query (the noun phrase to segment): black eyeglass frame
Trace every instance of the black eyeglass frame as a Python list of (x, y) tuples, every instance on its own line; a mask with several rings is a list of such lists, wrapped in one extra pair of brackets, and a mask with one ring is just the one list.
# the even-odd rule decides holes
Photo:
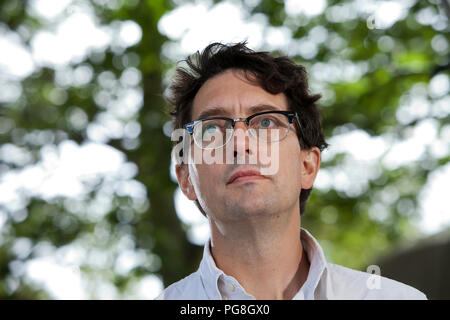
[(234, 129), (236, 122), (242, 121), (246, 123), (247, 127), (248, 127), (251, 120), (255, 117), (266, 114), (270, 114), (274, 113), (281, 114), (285, 115), (288, 119), (289, 124), (292, 124), (294, 118), (297, 119), (298, 124), (301, 129), (299, 117), (297, 112), (277, 110), (273, 110), (269, 111), (266, 111), (254, 114), (246, 118), (237, 118), (233, 119), (226, 117), (210, 117), (196, 120), (188, 123), (183, 126), (192, 136), (194, 129), (195, 125), (200, 122), (207, 120), (211, 120), (218, 119), (225, 120), (231, 122), (232, 128)]

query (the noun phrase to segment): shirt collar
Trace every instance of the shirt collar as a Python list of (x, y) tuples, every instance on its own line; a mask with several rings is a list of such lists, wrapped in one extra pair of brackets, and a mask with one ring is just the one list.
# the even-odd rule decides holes
[(307, 254), (310, 265), (308, 276), (305, 282), (299, 291), (293, 299), (294, 300), (305, 299), (309, 300), (313, 300), (315, 296), (315, 292), (321, 279), (323, 274), (326, 267), (326, 259), (322, 249), (320, 245), (316, 239), (305, 229), (301, 228), (300, 236), (302, 243), (302, 245)]
[(210, 252), (210, 239), (207, 240), (204, 247), (203, 257), (199, 269), (202, 282), (207, 295), (211, 299), (222, 299), (218, 286), (218, 280), (221, 275), (224, 274), (222, 270), (218, 269), (212, 256)]
[[(297, 294), (294, 296), (293, 300), (308, 299), (314, 299), (316, 290), (326, 268), (326, 261), (325, 256), (321, 247), (315, 238), (305, 229), (301, 227), (300, 239), (310, 262), (310, 267), (307, 279), (306, 281)], [(217, 267), (210, 251), (210, 239), (205, 243), (203, 257), (199, 269), (202, 282), (207, 295), (211, 299), (222, 299), (223, 295), (221, 292), (219, 283), (222, 281), (227, 281), (233, 283), (237, 290), (234, 296), (243, 299), (255, 298), (248, 294), (239, 284), (237, 280), (232, 277), (227, 275)]]

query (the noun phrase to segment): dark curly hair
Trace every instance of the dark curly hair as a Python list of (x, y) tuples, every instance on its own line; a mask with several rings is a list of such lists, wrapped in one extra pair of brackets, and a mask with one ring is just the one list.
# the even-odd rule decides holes
[[(192, 103), (198, 91), (207, 80), (230, 69), (243, 70), (247, 79), (256, 83), (269, 93), (273, 94), (284, 93), (287, 99), (289, 109), (298, 113), (302, 129), (294, 122), (301, 149), (309, 149), (315, 146), (323, 151), (328, 145), (325, 141), (321, 125), (321, 116), (316, 103), (320, 98), (320, 94), (310, 94), (308, 86), (307, 74), (305, 68), (285, 56), (275, 57), (267, 52), (256, 52), (248, 48), (245, 41), (234, 44), (211, 43), (201, 52), (197, 52), (183, 61), (187, 63), (187, 67), (177, 67), (174, 79), (169, 88), (169, 95), (167, 99), (172, 106), (170, 114), (173, 118), (173, 129), (183, 128), (184, 124), (192, 121), (191, 117)], [(306, 207), (306, 202), (313, 188), (300, 190), (300, 214), (304, 214)], [(206, 216), (197, 199), (196, 203), (201, 212)]]

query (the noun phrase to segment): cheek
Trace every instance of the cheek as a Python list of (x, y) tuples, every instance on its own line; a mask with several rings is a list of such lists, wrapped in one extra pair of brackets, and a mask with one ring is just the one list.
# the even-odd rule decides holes
[(280, 146), (280, 171), (286, 184), (291, 186), (293, 188), (301, 189), (301, 174), (300, 147), (298, 141), (290, 141), (281, 148)]
[(192, 166), (192, 173), (191, 180), (197, 195), (199, 197), (206, 195), (209, 193), (215, 193), (221, 181), (222, 170), (220, 165), (197, 164)]

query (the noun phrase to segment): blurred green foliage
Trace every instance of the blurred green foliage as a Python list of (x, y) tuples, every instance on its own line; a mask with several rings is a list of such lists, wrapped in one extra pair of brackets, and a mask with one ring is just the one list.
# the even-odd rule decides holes
[[(187, 241), (186, 234), (187, 227), (180, 222), (174, 210), (173, 195), (177, 186), (171, 179), (169, 170), (171, 142), (162, 129), (168, 120), (167, 105), (162, 96), (164, 89), (162, 78), (176, 63), (163, 58), (161, 50), (167, 38), (159, 33), (157, 25), (160, 18), (176, 6), (168, 0), (126, 1), (114, 8), (92, 2), (95, 14), (103, 25), (116, 21), (134, 20), (142, 29), (142, 40), (136, 45), (117, 52), (108, 47), (101, 59), (94, 53), (72, 67), (87, 65), (93, 69), (92, 81), (80, 86), (59, 87), (55, 81), (55, 70), (50, 67), (40, 68), (22, 81), (23, 93), (17, 101), (0, 104), (0, 118), (13, 120), (13, 126), (0, 137), (0, 145), (11, 143), (26, 150), (33, 158), (23, 166), (7, 162), (0, 158), (0, 177), (8, 171), (22, 169), (41, 160), (44, 145), (59, 145), (62, 141), (71, 140), (81, 144), (87, 140), (87, 124), (76, 128), (70, 120), (71, 115), (81, 108), (90, 124), (104, 111), (94, 98), (101, 88), (96, 80), (103, 71), (110, 71), (117, 79), (137, 56), (136, 66), (142, 75), (140, 86), (143, 91), (143, 106), (133, 120), (139, 122), (141, 130), (132, 148), (126, 138), (108, 139), (108, 145), (124, 153), (128, 161), (137, 165), (138, 170), (135, 179), (146, 187), (148, 204), (136, 206), (130, 197), (113, 193), (108, 213), (99, 221), (71, 212), (66, 198), (60, 197), (47, 201), (36, 196), (24, 196), (26, 214), (24, 219), (17, 218), (17, 213), (0, 204), (0, 209), (7, 213), (7, 220), (0, 231), (0, 298), (19, 299), (50, 298), (49, 293), (43, 288), (28, 281), (20, 267), (32, 259), (40, 256), (40, 244), (49, 244), (56, 248), (82, 240), (85, 250), (95, 255), (98, 250), (115, 247), (125, 235), (132, 240), (131, 249), (148, 253), (144, 262), (125, 275), (114, 272), (117, 250), (101, 265), (95, 267), (87, 263), (79, 266), (86, 277), (106, 279), (124, 293), (128, 284), (150, 274), (159, 275), (166, 286), (195, 271), (201, 258), (202, 248)], [(292, 57), (311, 70), (316, 63), (328, 63), (334, 59), (367, 64), (366, 72), (355, 80), (331, 82), (323, 86), (333, 95), (322, 104), (324, 129), (327, 137), (335, 135), (336, 131), (360, 129), (373, 136), (389, 133), (398, 138), (403, 137), (421, 119), (399, 125), (396, 115), (401, 97), (417, 84), (428, 84), (436, 67), (448, 64), (448, 51), (438, 52), (432, 48), (431, 42), (438, 34), (448, 39), (448, 26), (441, 30), (417, 22), (417, 14), (425, 8), (441, 9), (437, 1), (417, 1), (406, 16), (387, 29), (368, 29), (366, 19), (358, 17), (341, 22), (331, 22), (326, 13), (311, 17), (299, 17), (297, 22), (286, 16), (283, 1), (262, 0), (256, 6), (247, 8), (253, 14), (265, 14), (272, 26), (288, 25), (296, 39), (306, 37), (314, 26), (325, 26), (329, 37), (339, 38), (343, 45), (334, 48), (326, 43), (319, 45), (317, 55), (311, 59)], [(428, 174), (448, 161), (449, 157), (438, 159), (428, 151), (425, 158), (391, 171), (379, 163), (380, 172), (362, 193), (353, 196), (332, 187), (329, 191), (314, 190), (301, 223), (320, 240), (330, 260), (349, 267), (364, 269), (377, 257), (387, 252), (400, 242), (419, 238), (420, 234), (414, 222), (419, 213), (417, 196), (426, 181)], [(28, 1), (0, 1), (0, 22), (14, 33), (25, 26), (31, 35), (23, 41), (29, 46), (31, 37), (43, 26), (39, 20), (27, 13)], [(386, 203), (387, 219), (374, 219), (369, 213), (374, 204), (382, 202), (382, 193), (389, 192), (389, 187), (399, 192), (392, 202)], [(13, 249), (18, 239), (29, 239), (32, 248), (27, 255), (17, 255)], [(338, 154), (321, 167), (341, 169), (349, 158), (344, 154)], [(95, 200), (104, 181), (98, 181), (98, 185), (83, 201), (85, 210)], [(49, 138), (37, 143), (28, 137), (46, 133)], [(328, 1), (328, 8), (341, 6), (351, 1)], [(439, 122), (439, 131), (450, 118), (429, 116)], [(398, 203), (406, 200), (413, 208), (404, 213)], [(393, 46), (386, 50), (381, 43), (387, 39)]]

